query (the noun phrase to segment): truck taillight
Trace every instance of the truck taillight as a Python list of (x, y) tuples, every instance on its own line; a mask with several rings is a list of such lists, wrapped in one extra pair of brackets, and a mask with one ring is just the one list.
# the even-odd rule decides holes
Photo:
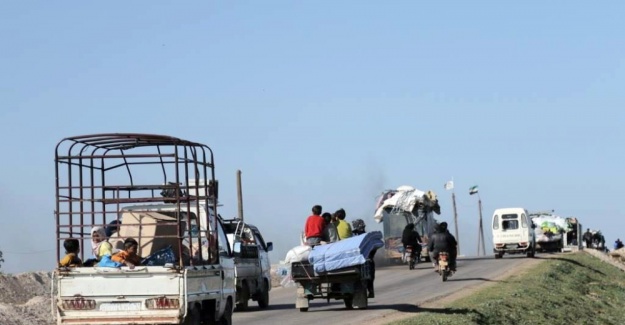
[(526, 242), (522, 242), (518, 245), (522, 246), (526, 246), (529, 244)]
[(62, 302), (62, 308), (65, 310), (91, 310), (96, 308), (96, 304), (95, 300), (80, 298), (77, 298), (73, 299), (63, 299)]
[(145, 303), (147, 308), (150, 309), (178, 309), (180, 305), (179, 303), (179, 299), (175, 298), (157, 297), (159, 298), (155, 298), (147, 299)]

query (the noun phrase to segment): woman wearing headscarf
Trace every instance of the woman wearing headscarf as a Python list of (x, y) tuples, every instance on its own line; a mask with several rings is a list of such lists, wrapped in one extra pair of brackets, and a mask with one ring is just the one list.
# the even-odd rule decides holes
[(91, 233), (92, 254), (97, 261), (100, 261), (101, 257), (105, 255), (112, 255), (112, 246), (109, 242), (104, 228), (99, 226), (92, 228)]

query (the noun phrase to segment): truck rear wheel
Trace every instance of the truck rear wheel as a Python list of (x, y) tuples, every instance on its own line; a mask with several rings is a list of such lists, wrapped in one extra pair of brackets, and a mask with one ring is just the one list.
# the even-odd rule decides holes
[(189, 305), (186, 318), (184, 320), (183, 325), (198, 325), (201, 323), (200, 312), (198, 308)]
[(250, 297), (249, 288), (246, 282), (243, 282), (241, 289), (239, 293), (238, 301), (236, 305), (237, 311), (243, 311), (247, 310), (248, 306), (249, 299)]
[(346, 309), (353, 309), (353, 297), (349, 296), (351, 297), (348, 297), (344, 298), (344, 301)]
[(220, 325), (232, 325), (232, 321), (233, 311), (232, 305), (233, 305), (231, 300), (227, 300), (226, 307), (224, 313), (217, 323)]
[(264, 283), (257, 301), (260, 308), (263, 309), (267, 308), (269, 304), (269, 286), (268, 282), (265, 278), (262, 283)]

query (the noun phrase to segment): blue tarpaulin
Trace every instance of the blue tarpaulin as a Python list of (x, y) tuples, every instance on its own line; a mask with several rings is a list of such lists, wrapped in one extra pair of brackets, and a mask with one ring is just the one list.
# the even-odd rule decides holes
[(355, 236), (333, 243), (315, 246), (310, 253), (308, 260), (313, 266), (315, 273), (322, 273), (352, 266), (364, 264), (370, 253), (374, 250), (384, 246), (382, 233), (379, 231), (373, 231), (361, 235)]

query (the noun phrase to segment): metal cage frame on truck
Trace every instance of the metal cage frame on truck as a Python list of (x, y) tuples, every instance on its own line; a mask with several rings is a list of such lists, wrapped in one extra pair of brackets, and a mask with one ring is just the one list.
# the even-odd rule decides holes
[[(217, 216), (218, 183), (215, 179), (213, 151), (206, 145), (169, 136), (132, 133), (105, 133), (68, 137), (63, 139), (57, 144), (55, 152), (56, 206), (54, 213), (56, 221), (56, 249), (57, 259), (61, 257), (61, 248), (64, 240), (68, 238), (77, 238), (83, 248), (89, 243), (90, 229), (95, 226), (107, 227), (112, 220), (119, 220), (122, 209), (130, 205), (152, 203), (157, 204), (168, 203), (176, 206), (174, 213), (175, 220), (185, 219), (187, 225), (191, 225), (191, 215), (200, 210), (200, 206), (211, 207), (213, 215)], [(149, 175), (149, 184), (141, 183), (143, 176), (134, 174), (138, 166), (156, 166), (163, 177), (157, 182), (152, 179), (153, 173)], [(190, 230), (187, 235), (189, 242), (210, 238), (211, 244), (218, 245), (219, 237), (215, 233), (203, 234), (200, 230), (193, 235)], [(168, 225), (178, 227), (177, 238), (179, 242), (177, 270), (184, 267), (182, 247), (183, 233), (179, 222), (172, 222)], [(218, 254), (209, 249), (208, 260), (190, 261), (191, 265), (216, 263), (219, 258)], [(215, 231), (218, 221), (216, 217), (205, 222)], [(202, 256), (202, 245), (199, 245), (199, 256)], [(85, 249), (80, 249), (84, 261)], [(147, 238), (135, 238), (141, 240)]]

